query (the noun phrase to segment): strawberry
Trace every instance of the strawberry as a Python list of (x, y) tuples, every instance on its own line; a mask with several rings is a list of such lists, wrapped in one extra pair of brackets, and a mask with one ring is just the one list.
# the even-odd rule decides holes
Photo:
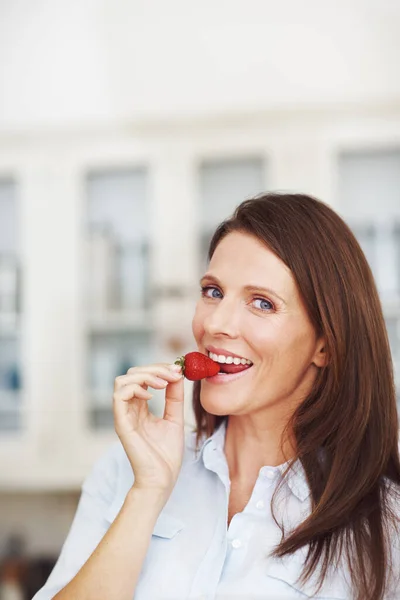
[(191, 352), (179, 358), (174, 363), (182, 367), (182, 373), (188, 380), (195, 381), (216, 375), (220, 370), (220, 365), (205, 355), (199, 352)]

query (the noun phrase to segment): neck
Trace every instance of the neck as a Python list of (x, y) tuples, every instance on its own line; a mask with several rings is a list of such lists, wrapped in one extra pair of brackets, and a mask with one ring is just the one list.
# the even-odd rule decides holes
[(225, 450), (231, 479), (242, 481), (256, 479), (261, 466), (278, 466), (292, 458), (295, 452), (293, 440), (283, 438), (286, 421), (276, 419), (260, 422), (259, 416), (251, 415), (237, 416), (233, 415), (228, 418), (225, 442)]

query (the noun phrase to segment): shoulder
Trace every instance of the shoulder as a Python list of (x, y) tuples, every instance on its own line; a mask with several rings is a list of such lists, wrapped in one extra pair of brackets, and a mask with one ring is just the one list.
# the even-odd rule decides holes
[[(127, 485), (132, 485), (134, 481), (134, 475), (128, 458), (121, 442), (118, 440), (104, 451), (95, 462), (84, 482), (83, 487), (86, 491), (90, 492), (92, 488), (101, 486), (104, 492), (117, 488), (119, 483), (123, 482)], [(196, 432), (192, 430), (187, 430), (185, 434), (184, 462), (189, 461), (197, 457), (198, 452), (196, 442)], [(202, 443), (200, 439), (200, 448)]]
[(388, 537), (390, 557), (396, 572), (400, 574), (400, 486), (386, 479), (385, 481), (386, 487), (385, 509), (386, 523), (386, 529)]
[(130, 464), (120, 440), (116, 442), (106, 449), (95, 462), (83, 483), (82, 490), (88, 494), (97, 497), (108, 504), (113, 502), (122, 485), (128, 489), (133, 483), (133, 473)]
[[(104, 451), (94, 464), (83, 484), (82, 489), (85, 493), (95, 498), (108, 506), (107, 517), (111, 522), (119, 512), (128, 493), (134, 482), (134, 473), (121, 441), (117, 441)], [(196, 433), (188, 430), (185, 434), (185, 447), (182, 467), (189, 465), (195, 460), (198, 455), (196, 448)]]

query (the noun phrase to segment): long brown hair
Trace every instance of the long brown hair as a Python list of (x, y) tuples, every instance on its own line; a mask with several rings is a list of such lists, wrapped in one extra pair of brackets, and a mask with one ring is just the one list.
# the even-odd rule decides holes
[[(332, 209), (322, 202), (306, 195), (270, 193), (242, 202), (231, 217), (218, 227), (211, 241), (208, 255), (209, 261), (219, 243), (229, 232), (238, 231), (252, 235), (262, 242), (290, 268), (315, 331), (326, 339), (327, 366), (320, 370), (311, 392), (293, 414), (288, 426), (295, 436), (297, 453), (291, 464), (299, 459), (303, 465), (311, 493), (312, 510), (308, 518), (280, 542), (274, 553), (278, 557), (290, 554), (304, 546), (308, 549), (302, 577), (304, 582), (320, 567), (319, 585), (323, 582), (332, 561), (340, 556), (345, 558), (350, 571), (354, 596), (358, 600), (381, 600), (388, 588), (391, 571), (391, 533), (398, 534), (397, 517), (392, 509), (391, 492), (400, 495), (400, 465), (398, 443), (399, 428), (391, 354), (382, 309), (373, 276), (364, 254), (349, 227)], [(206, 413), (200, 402), (201, 383), (194, 385), (193, 400), (197, 437), (208, 436), (227, 418)], [(322, 448), (324, 456), (323, 464), (320, 459)]]

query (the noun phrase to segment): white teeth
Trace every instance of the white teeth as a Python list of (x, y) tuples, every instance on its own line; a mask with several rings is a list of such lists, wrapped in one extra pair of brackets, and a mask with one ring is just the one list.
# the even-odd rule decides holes
[(209, 352), (209, 357), (216, 362), (223, 364), (245, 365), (247, 364), (252, 365), (252, 362), (250, 360), (243, 358), (228, 356), (214, 354), (216, 353)]

